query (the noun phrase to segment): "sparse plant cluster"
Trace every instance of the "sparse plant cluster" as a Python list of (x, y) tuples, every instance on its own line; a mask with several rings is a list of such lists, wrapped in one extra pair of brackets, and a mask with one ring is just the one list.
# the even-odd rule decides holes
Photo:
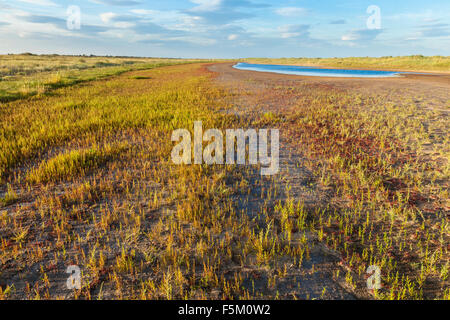
[(297, 109), (286, 119), (288, 135), (294, 144), (305, 149), (305, 153), (311, 160), (311, 166), (322, 185), (329, 187), (333, 190), (336, 202), (324, 211), (315, 215), (312, 227), (328, 246), (343, 253), (346, 266), (361, 276), (370, 264), (382, 267), (383, 289), (374, 293), (376, 298), (402, 299), (441, 298), (448, 299), (449, 285), (447, 272), (449, 257), (448, 189), (449, 175), (449, 124), (448, 111), (426, 109), (409, 100), (394, 103), (382, 95), (365, 95), (306, 87), (299, 89), (308, 94), (299, 99)]

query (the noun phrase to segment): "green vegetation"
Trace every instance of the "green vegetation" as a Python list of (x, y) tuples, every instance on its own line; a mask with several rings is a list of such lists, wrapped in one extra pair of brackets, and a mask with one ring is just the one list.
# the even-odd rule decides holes
[[(75, 86), (56, 89), (51, 96), (40, 96), (12, 102), (3, 106), (1, 117), (2, 129), (3, 181), (8, 181), (19, 199), (33, 199), (32, 210), (21, 211), (21, 204), (15, 207), (6, 202), (0, 223), (0, 263), (9, 266), (0, 273), (1, 284), (10, 279), (10, 272), (22, 274), (24, 280), (14, 280), (14, 286), (0, 286), (0, 298), (55, 298), (61, 295), (52, 286), (59, 271), (64, 273), (66, 266), (76, 262), (84, 269), (83, 289), (71, 293), (72, 298), (108, 297), (113, 298), (181, 298), (206, 297), (212, 286), (228, 288), (224, 295), (234, 296), (234, 282), (223, 280), (223, 273), (228, 264), (233, 235), (207, 243), (222, 232), (241, 233), (244, 227), (224, 200), (227, 195), (226, 180), (232, 176), (232, 170), (227, 168), (179, 167), (170, 163), (170, 136), (173, 129), (192, 126), (192, 119), (200, 119), (210, 127), (228, 127), (237, 120), (213, 111), (226, 106), (216, 102), (225, 93), (210, 85), (210, 74), (199, 64), (167, 67), (129, 73), (107, 80), (93, 81), (87, 86)], [(39, 275), (33, 275), (31, 265), (40, 264)], [(62, 280), (63, 294), (68, 293)], [(37, 281), (26, 280), (35, 276)]]
[(5, 102), (28, 97), (39, 94), (48, 94), (53, 90), (61, 87), (68, 86), (83, 82), (97, 80), (121, 74), (128, 71), (142, 70), (169, 65), (192, 62), (195, 60), (166, 59), (144, 58), (130, 58), (69, 56), (63, 56), (53, 55), (49, 56), (43, 55), (28, 55), (0, 55), (0, 102)]
[[(361, 292), (377, 299), (450, 299), (448, 263), (449, 259), (448, 189), (450, 152), (448, 106), (424, 96), (396, 96), (397, 92), (364, 94), (303, 81), (293, 87), (283, 82), (274, 86), (263, 84), (262, 92), (255, 89), (258, 81), (238, 82), (238, 92), (218, 85), (206, 64), (183, 61), (150, 61), (133, 64), (116, 58), (62, 58), (58, 66), (44, 60), (42, 74), (51, 73), (74, 59), (83, 59), (90, 66), (78, 73), (77, 80), (53, 87), (42, 94), (29, 93), (6, 99), (0, 108), (0, 299), (284, 299), (311, 298), (309, 293), (299, 297), (303, 284), (300, 279), (311, 279), (317, 271), (311, 256), (318, 250), (327, 247), (341, 257), (331, 270), (333, 279), (351, 292)], [(303, 152), (301, 162), (312, 172), (308, 188), (316, 187), (332, 197), (327, 203), (314, 202), (313, 207), (289, 195), (292, 188), (285, 176), (254, 179), (259, 167), (241, 166), (174, 165), (170, 160), (172, 131), (181, 128), (193, 130), (193, 120), (201, 120), (205, 128), (279, 127), (289, 148)], [(369, 265), (381, 266), (383, 289), (367, 293), (364, 275)], [(70, 264), (82, 268), (82, 289), (67, 291), (65, 270)], [(239, 116), (232, 107), (260, 106), (261, 100), (278, 102), (272, 108)], [(22, 66), (13, 72), (37, 78), (44, 77), (32, 67)], [(313, 298), (333, 298), (325, 287), (312, 293)], [(295, 96), (296, 102), (292, 109), (281, 108), (287, 96)], [(128, 66), (103, 66), (114, 61)], [(250, 204), (250, 200), (259, 204), (255, 210)]]
[(1, 203), (4, 207), (5, 206), (15, 203), (18, 199), (17, 195), (13, 189), (12, 189), (10, 184), (7, 185), (7, 190), (3, 198), (0, 198), (0, 205)]
[(450, 57), (446, 56), (429, 56), (416, 55), (412, 56), (390, 57), (373, 58), (369, 57), (330, 58), (283, 58), (279, 59), (257, 58), (243, 59), (243, 61), (251, 63), (274, 64), (301, 65), (304, 66), (319, 66), (326, 67), (349, 68), (353, 68), (401, 71), (431, 71), (450, 72)]
[(86, 150), (73, 150), (67, 153), (62, 153), (40, 164), (38, 168), (28, 173), (27, 178), (30, 181), (36, 183), (52, 181), (57, 181), (61, 179), (65, 179), (79, 175), (85, 175), (87, 170), (91, 170), (97, 168), (105, 163), (114, 156), (116, 156), (125, 149), (125, 146), (115, 146), (107, 145), (101, 148), (95, 146)]

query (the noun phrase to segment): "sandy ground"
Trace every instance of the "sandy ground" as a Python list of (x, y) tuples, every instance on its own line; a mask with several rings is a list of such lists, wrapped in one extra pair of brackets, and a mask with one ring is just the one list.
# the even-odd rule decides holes
[[(216, 82), (231, 92), (231, 97), (229, 102), (232, 106), (232, 112), (240, 116), (249, 118), (269, 112), (282, 114), (296, 107), (298, 95), (286, 93), (281, 97), (273, 93), (274, 89), (281, 87), (293, 88), (306, 84), (312, 87), (318, 87), (347, 92), (358, 93), (365, 95), (376, 93), (388, 97), (389, 101), (394, 102), (398, 99), (413, 99), (418, 96), (423, 96), (425, 103), (424, 107), (448, 112), (450, 105), (450, 75), (408, 75), (395, 78), (347, 78), (311, 77), (232, 69), (233, 63), (223, 63), (209, 66), (209, 70), (217, 74)], [(304, 202), (306, 207), (311, 209), (324, 207), (333, 200), (330, 191), (322, 188), (316, 183), (312, 174), (305, 166), (300, 150), (295, 149), (287, 143), (287, 137), (280, 131), (280, 173), (275, 182), (281, 191), (277, 198), (271, 203), (266, 203), (258, 197), (260, 188), (270, 185), (256, 171), (252, 178), (253, 193), (240, 201), (242, 205), (241, 209), (246, 210), (248, 214), (253, 215), (265, 205), (272, 206), (278, 201), (286, 200), (288, 196), (284, 191), (287, 185), (292, 187), (289, 193), (290, 197)], [(286, 289), (292, 286), (296, 287), (295, 293), (298, 298), (320, 298), (322, 290), (326, 287), (327, 293), (323, 298), (330, 299), (366, 299), (371, 297), (368, 291), (359, 289), (356, 291), (341, 280), (336, 280), (333, 276), (338, 269), (341, 275), (348, 271), (340, 267), (341, 255), (327, 248), (310, 235), (308, 241), (314, 247), (310, 260), (303, 265), (304, 271), (293, 268), (289, 270), (287, 279), (292, 279), (292, 283), (279, 287), (278, 290)], [(364, 287), (365, 278), (353, 274), (354, 278)], [(413, 101), (420, 105), (421, 101)], [(314, 267), (314, 272), (308, 272)]]

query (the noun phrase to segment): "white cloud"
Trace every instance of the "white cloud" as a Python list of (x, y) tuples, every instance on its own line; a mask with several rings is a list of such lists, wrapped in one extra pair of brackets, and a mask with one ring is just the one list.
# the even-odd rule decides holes
[(164, 26), (173, 28), (178, 29), (193, 29), (199, 25), (201, 18), (199, 17), (191, 16), (181, 12), (174, 10), (163, 11), (157, 10), (138, 9), (134, 9), (129, 11), (135, 20), (144, 19), (149, 20), (153, 22)]
[(13, 14), (9, 14), (1, 18), (9, 22), (7, 26), (6, 24), (7, 31), (22, 38), (31, 38), (37, 34), (41, 37), (60, 36), (73, 36), (77, 33), (72, 32), (53, 23), (51, 21), (47, 23), (43, 17), (42, 20), (38, 19), (35, 21), (33, 20), (34, 16), (22, 11), (18, 11)]
[(255, 2), (248, 0), (191, 0), (189, 1), (197, 5), (185, 11), (184, 12), (192, 16), (197, 16), (201, 17), (210, 25), (225, 25), (232, 22), (245, 20), (257, 16), (255, 10), (247, 10), (250, 9), (257, 9), (270, 7), (267, 4)]
[(130, 10), (130, 12), (135, 14), (142, 15), (155, 15), (161, 13), (160, 11), (155, 10), (139, 9), (132, 9), (134, 10)]
[(415, 12), (417, 13), (409, 12), (405, 12), (392, 15), (387, 15), (382, 18), (388, 20), (407, 22), (405, 21), (410, 21), (414, 22), (419, 20), (423, 20), (434, 19), (438, 18), (438, 14), (435, 12), (434, 14), (432, 10), (425, 10), (422, 12)]
[(196, 12), (196, 11), (203, 12), (209, 12), (217, 10), (222, 4), (222, 0), (189, 0), (193, 3), (199, 5), (191, 9), (191, 11)]
[(382, 31), (381, 29), (355, 29), (357, 30), (353, 30), (346, 34), (341, 37), (341, 40), (346, 41), (371, 41), (375, 39)]
[(295, 7), (282, 7), (284, 8), (280, 8), (275, 11), (277, 14), (282, 16), (289, 17), (300, 16), (306, 14), (307, 10), (305, 8)]
[(431, 24), (427, 24), (419, 26), (418, 25), (419, 31), (416, 35), (420, 37), (428, 38), (437, 37), (445, 37), (450, 36), (450, 24), (444, 23), (433, 23)]
[(57, 4), (49, 0), (18, 0), (18, 1), (31, 4), (45, 6), (58, 6)]
[(350, 34), (352, 33), (344, 35), (341, 38), (341, 40), (346, 41), (354, 41), (359, 39), (357, 35), (355, 34)]
[(309, 35), (309, 30), (310, 26), (308, 25), (283, 25), (285, 26), (278, 27), (278, 30), (281, 34), (281, 38), (286, 39), (290, 38), (303, 37), (308, 37)]
[(135, 23), (127, 22), (116, 22), (118, 23), (114, 23), (114, 27), (116, 28), (125, 29), (135, 27), (136, 25)]
[(108, 5), (115, 6), (132, 6), (142, 4), (141, 1), (129, 0), (89, 0), (95, 3)]
[(102, 20), (104, 23), (108, 23), (116, 17), (118, 16), (118, 15), (112, 12), (108, 12), (100, 14), (101, 21)]
[(228, 36), (228, 40), (233, 41), (231, 40), (236, 40), (238, 37), (238, 35), (234, 34), (232, 34)]

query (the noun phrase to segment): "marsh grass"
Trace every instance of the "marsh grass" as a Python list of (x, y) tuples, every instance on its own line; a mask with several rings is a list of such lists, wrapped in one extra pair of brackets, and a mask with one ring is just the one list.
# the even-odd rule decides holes
[(79, 83), (91, 81), (119, 75), (125, 72), (137, 70), (143, 70), (173, 64), (194, 62), (195, 60), (139, 58), (87, 57), (65, 56), (15, 55), (0, 55), (0, 102), (6, 102), (41, 94), (47, 94), (58, 88), (74, 85)]
[(7, 190), (5, 194), (1, 199), (0, 197), (0, 202), (3, 206), (7, 206), (10, 205), (14, 203), (18, 200), (18, 197), (16, 193), (12, 188), (10, 184), (7, 185)]
[[(270, 112), (248, 119), (223, 112), (230, 108), (229, 92), (215, 85), (205, 64), (182, 64), (129, 72), (107, 78), (54, 89), (50, 94), (34, 96), (2, 104), (0, 108), (0, 167), (2, 200), (0, 217), (0, 299), (7, 299), (225, 299), (294, 299), (297, 282), (291, 275), (314, 274), (316, 268), (303, 268), (317, 242), (309, 240), (309, 234), (343, 255), (342, 268), (333, 274), (352, 288), (366, 286), (360, 280), (369, 264), (382, 266), (384, 288), (373, 297), (386, 299), (435, 298), (448, 299), (448, 223), (444, 216), (446, 191), (443, 184), (448, 174), (448, 139), (437, 132), (447, 132), (448, 120), (440, 113), (426, 112), (411, 105), (399, 107), (388, 103), (385, 97), (366, 97), (304, 85), (297, 88), (302, 95), (296, 112), (288, 114)], [(175, 165), (171, 163), (171, 134), (174, 129), (186, 128), (192, 132), (194, 120), (202, 120), (205, 127), (222, 129), (277, 125), (287, 132), (295, 147), (300, 142), (312, 170), (321, 182), (333, 191), (338, 201), (327, 207), (306, 208), (298, 199), (279, 200), (280, 185), (269, 179), (253, 185), (252, 177), (257, 168), (246, 166)], [(75, 264), (83, 270), (82, 289), (69, 292), (66, 287), (66, 267)], [(253, 213), (239, 210), (238, 200), (254, 190), (265, 205)], [(327, 288), (321, 288), (312, 298), (330, 298)], [(434, 144), (437, 154), (431, 156), (424, 147), (427, 142)], [(290, 88), (277, 88), (281, 95)], [(291, 186), (280, 184), (287, 192)]]
[(29, 172), (26, 177), (29, 182), (38, 183), (53, 181), (57, 181), (74, 177), (78, 175), (85, 175), (90, 170), (97, 169), (111, 159), (117, 156), (128, 147), (124, 145), (107, 145), (102, 147), (94, 146), (88, 149), (80, 150), (74, 150), (60, 154), (48, 160), (41, 163), (38, 168)]

